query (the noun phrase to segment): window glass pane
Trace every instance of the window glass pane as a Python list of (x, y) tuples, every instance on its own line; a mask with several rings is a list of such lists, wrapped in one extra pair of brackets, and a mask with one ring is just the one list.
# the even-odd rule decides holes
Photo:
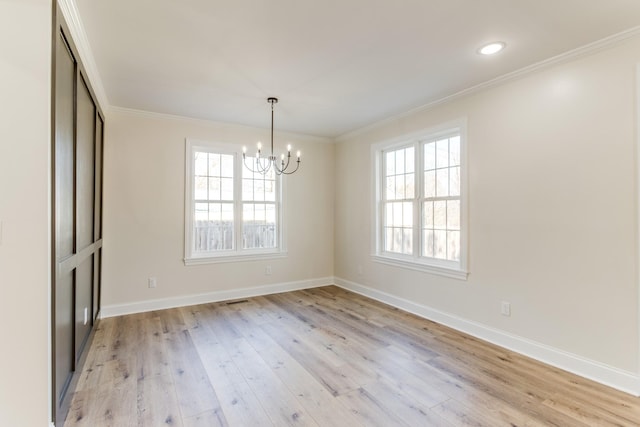
[(265, 181), (265, 200), (268, 201), (274, 202), (276, 198), (276, 191), (275, 181), (271, 180), (267, 180), (269, 181)]
[(210, 153), (208, 157), (208, 175), (211, 176), (220, 177), (221, 173), (220, 156), (219, 154)]
[(385, 199), (388, 200), (395, 200), (397, 196), (396, 195), (396, 180), (395, 176), (393, 177), (388, 177), (386, 180), (386, 195)]
[(449, 195), (448, 191), (449, 179), (449, 169), (437, 169), (436, 172), (436, 197), (445, 197)]
[(385, 156), (386, 173), (386, 177), (387, 176), (395, 175), (395, 152), (393, 151), (391, 152), (387, 152)]
[(435, 169), (436, 165), (435, 152), (435, 145), (437, 145), (433, 142), (424, 145), (424, 170), (430, 170)]
[(244, 205), (243, 203), (243, 221), (245, 224), (251, 222), (255, 221), (254, 209), (254, 205), (245, 203)]
[(453, 261), (460, 261), (460, 231), (449, 231), (447, 234), (447, 259)]
[(450, 195), (453, 196), (460, 196), (460, 167), (454, 167), (449, 169), (450, 173), (449, 177), (449, 181)]
[(385, 207), (385, 214), (384, 225), (387, 226), (391, 226), (393, 222), (393, 204), (389, 203), (387, 203)]
[(415, 151), (414, 147), (408, 147), (405, 151), (405, 173), (414, 173), (415, 171), (415, 160), (414, 151)]
[(406, 173), (405, 172), (405, 150), (397, 150), (395, 153), (395, 174), (397, 175)]
[(222, 221), (226, 224), (228, 224), (228, 226), (233, 227), (233, 205), (229, 203), (224, 203), (221, 207), (221, 217)]
[(275, 204), (270, 204), (266, 205), (266, 222), (269, 224), (275, 225), (276, 223), (276, 208)]
[(431, 197), (435, 197), (436, 193), (436, 182), (435, 171), (431, 170), (433, 171), (428, 171), (424, 173), (424, 180), (425, 178), (424, 187), (424, 196), (429, 198)]
[(208, 204), (206, 203), (196, 203), (195, 206), (195, 219), (196, 223), (200, 222), (201, 221), (207, 221), (208, 219)]
[(434, 230), (423, 230), (423, 250), (422, 252), (423, 256), (434, 258)]
[(404, 197), (406, 199), (411, 199), (415, 197), (415, 185), (414, 183), (415, 179), (415, 175), (412, 173), (405, 175)]
[(405, 199), (405, 176), (403, 175), (399, 175), (401, 176), (396, 176), (396, 180), (395, 181), (396, 185), (395, 194), (397, 199)]
[(211, 176), (208, 180), (209, 194), (208, 199), (211, 200), (221, 200), (221, 193), (220, 178), (212, 177)]
[(403, 238), (402, 253), (407, 254), (412, 254), (413, 252), (413, 230), (411, 229), (404, 228), (403, 231)]
[(447, 259), (447, 231), (435, 230), (434, 233), (434, 257), (440, 259)]
[(402, 228), (394, 228), (393, 231), (393, 247), (392, 252), (402, 253), (402, 242), (403, 232)]
[(243, 179), (243, 185), (242, 189), (243, 201), (251, 201), (254, 199), (253, 188), (253, 180), (249, 179)]
[(235, 175), (233, 175), (233, 170), (234, 156), (232, 155), (221, 155), (220, 158), (221, 176), (231, 178)]
[(207, 193), (207, 177), (195, 177), (194, 187), (194, 196), (195, 200), (208, 200)]
[(195, 162), (195, 176), (205, 176), (208, 174), (208, 170), (207, 161), (208, 163), (207, 153), (203, 152), (194, 152)]
[(448, 139), (444, 139), (436, 142), (436, 168), (443, 168), (449, 166), (449, 162)]
[(402, 203), (403, 216), (402, 225), (404, 227), (413, 227), (413, 204), (410, 202), (409, 202)]
[(434, 229), (446, 229), (446, 201), (434, 201)]
[(257, 201), (264, 201), (265, 199), (264, 181), (261, 179), (258, 179), (254, 180), (254, 200)]
[(402, 227), (403, 213), (402, 206), (404, 205), (401, 203), (393, 203), (393, 221), (391, 225), (395, 227)]
[(233, 200), (233, 179), (231, 178), (221, 178), (221, 185), (220, 194), (221, 192), (220, 198), (223, 200)]
[(266, 213), (265, 206), (262, 204), (256, 204), (255, 207), (255, 220), (257, 221), (264, 222), (266, 218)]
[(460, 136), (456, 136), (449, 139), (449, 150), (450, 166), (457, 166), (461, 164), (460, 159)]
[(447, 229), (452, 230), (460, 230), (460, 200), (448, 200), (447, 203)]
[(433, 228), (434, 217), (433, 206), (433, 202), (429, 201), (423, 203), (423, 228)]

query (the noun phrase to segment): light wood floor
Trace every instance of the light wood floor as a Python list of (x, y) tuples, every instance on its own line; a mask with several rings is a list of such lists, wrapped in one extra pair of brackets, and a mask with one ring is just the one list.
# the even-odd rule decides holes
[(77, 388), (65, 426), (278, 426), (299, 425), (320, 426), (633, 426), (640, 426), (640, 399), (564, 372), (337, 287), (326, 287), (226, 303), (215, 303), (106, 319), (100, 322)]

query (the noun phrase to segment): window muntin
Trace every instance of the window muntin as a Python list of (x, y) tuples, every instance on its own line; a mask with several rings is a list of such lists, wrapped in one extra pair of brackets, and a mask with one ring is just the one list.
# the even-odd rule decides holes
[[(259, 258), (263, 257), (284, 256), (284, 245), (282, 244), (281, 185), (280, 177), (270, 173), (265, 176), (250, 171), (242, 164), (242, 156), (234, 146), (191, 140), (187, 140), (185, 231), (185, 263), (190, 264)], [(247, 165), (256, 159), (247, 157)]]
[(377, 218), (375, 231), (376, 250), (374, 260), (424, 270), (459, 278), (466, 278), (465, 231), (463, 167), (462, 127), (401, 143), (379, 145), (375, 148), (377, 163)]

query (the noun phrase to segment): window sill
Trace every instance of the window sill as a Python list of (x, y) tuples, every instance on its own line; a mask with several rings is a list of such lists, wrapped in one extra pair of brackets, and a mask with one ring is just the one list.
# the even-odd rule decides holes
[(253, 261), (273, 259), (283, 258), (287, 258), (287, 252), (272, 252), (268, 253), (261, 253), (241, 254), (227, 255), (209, 256), (185, 258), (184, 262), (186, 266), (194, 265), (215, 264), (220, 263)]
[(379, 263), (393, 266), (407, 269), (429, 273), (455, 279), (466, 281), (469, 273), (466, 271), (440, 266), (433, 265), (424, 263), (414, 262), (402, 259), (376, 254), (372, 255), (373, 261)]

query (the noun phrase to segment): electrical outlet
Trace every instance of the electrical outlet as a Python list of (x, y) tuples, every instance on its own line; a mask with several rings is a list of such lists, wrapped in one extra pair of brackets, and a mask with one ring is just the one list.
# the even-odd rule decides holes
[(501, 314), (504, 316), (510, 316), (511, 314), (511, 306), (509, 302), (503, 301), (501, 303)]
[(152, 277), (148, 278), (148, 287), (151, 288), (156, 288), (157, 284), (156, 278), (155, 277)]
[(271, 265), (267, 265), (265, 268), (265, 275), (271, 275), (272, 273), (272, 269)]

